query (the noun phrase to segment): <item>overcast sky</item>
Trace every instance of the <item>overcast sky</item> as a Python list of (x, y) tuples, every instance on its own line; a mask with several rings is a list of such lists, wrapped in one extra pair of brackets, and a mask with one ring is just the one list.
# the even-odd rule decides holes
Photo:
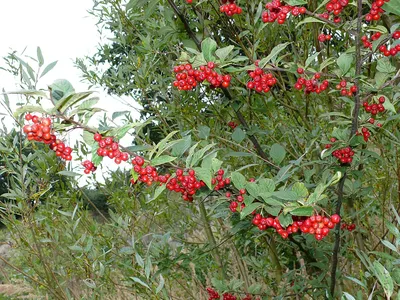
[[(81, 82), (80, 74), (73, 64), (74, 58), (94, 54), (97, 46), (100, 42), (100, 37), (96, 27), (96, 20), (87, 12), (92, 6), (93, 0), (2, 0), (0, 6), (0, 57), (4, 57), (12, 50), (23, 51), (26, 47), (25, 54), (36, 57), (36, 49), (38, 45), (41, 49), (45, 60), (45, 65), (57, 59), (58, 63), (55, 68), (41, 79), (40, 87), (45, 87), (50, 84), (56, 79), (68, 79), (77, 91), (84, 91), (88, 89), (87, 84)], [(98, 106), (111, 111), (127, 110), (116, 98), (107, 97), (104, 92), (100, 92), (101, 101)], [(7, 91), (17, 90), (13, 77), (0, 70), (0, 89), (4, 88)], [(4, 62), (0, 61), (0, 67)]]

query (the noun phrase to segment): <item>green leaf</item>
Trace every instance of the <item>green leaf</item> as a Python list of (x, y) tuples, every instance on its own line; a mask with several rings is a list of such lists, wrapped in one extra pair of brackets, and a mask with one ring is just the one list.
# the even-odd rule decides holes
[(240, 218), (243, 219), (250, 214), (255, 210), (261, 206), (263, 205), (263, 204), (259, 202), (254, 202), (256, 203), (252, 203), (248, 205), (240, 212)]
[(39, 67), (43, 66), (44, 62), (44, 60), (41, 49), (40, 47), (37, 47), (37, 55), (39, 66)]
[(79, 93), (74, 93), (67, 96), (61, 99), (56, 103), (55, 108), (60, 111), (63, 112), (67, 109), (75, 104), (80, 101), (86, 98), (93, 93), (91, 92), (81, 92)]
[(199, 126), (198, 130), (199, 132), (199, 138), (203, 139), (207, 139), (209, 137), (210, 133), (210, 128), (207, 126)]
[(203, 181), (205, 181), (204, 182), (210, 190), (213, 190), (213, 187), (211, 183), (212, 177), (211, 168), (195, 167), (194, 170), (197, 178)]
[(366, 288), (366, 285), (362, 282), (356, 278), (348, 276), (346, 276), (344, 277), (356, 283), (357, 284), (358, 284), (363, 287)]
[(307, 60), (306, 60), (304, 68), (307, 69), (307, 68), (311, 63), (316, 62), (316, 59), (320, 52), (317, 52), (307, 58)]
[(291, 215), (289, 214), (283, 215), (285, 214), (280, 214), (278, 218), (282, 227), (286, 227), (294, 222), (293, 221), (293, 220)]
[(173, 146), (171, 150), (171, 154), (174, 156), (180, 157), (181, 156), (190, 148), (191, 144), (191, 136), (189, 135), (183, 138), (177, 143)]
[(307, 189), (304, 184), (305, 183), (300, 182), (296, 182), (292, 187), (292, 191), (296, 193), (299, 197), (300, 198), (306, 198), (308, 195), (309, 194)]
[(232, 134), (232, 138), (235, 142), (239, 143), (243, 141), (245, 139), (246, 135), (244, 131), (239, 127), (236, 127)]
[(382, 57), (377, 61), (377, 65), (376, 69), (380, 72), (387, 73), (392, 73), (396, 71), (396, 68), (391, 64), (390, 59), (386, 57)]
[(386, 13), (390, 13), (395, 15), (400, 16), (400, 0), (390, 0), (389, 2), (385, 2), (382, 8)]
[(241, 173), (237, 172), (233, 172), (231, 175), (231, 179), (233, 184), (236, 188), (240, 190), (241, 189), (245, 188), (247, 182), (245, 178)]
[(276, 164), (280, 164), (283, 160), (285, 158), (286, 152), (285, 148), (279, 144), (273, 144), (271, 147), (270, 152), (271, 153), (269, 153), (271, 157)]
[(270, 53), (267, 57), (260, 60), (259, 65), (260, 68), (264, 68), (267, 63), (271, 61), (274, 62), (278, 54), (282, 51), (287, 48), (287, 46), (291, 43), (287, 42), (278, 45), (273, 48)]
[(390, 242), (386, 240), (381, 240), (382, 244), (383, 244), (388, 248), (396, 253), (398, 252), (398, 251), (395, 245), (394, 245)]
[(389, 300), (392, 295), (394, 290), (394, 284), (389, 272), (386, 269), (382, 264), (377, 261), (373, 261), (373, 268), (374, 272), (386, 294)]
[(158, 285), (156, 289), (156, 294), (157, 294), (163, 289), (165, 282), (165, 281), (162, 275), (160, 273), (160, 280)]
[(331, 57), (327, 59), (322, 62), (319, 69), (321, 71), (319, 72), (323, 71), (323, 69), (332, 64), (335, 63), (335, 59)]
[(262, 199), (263, 199), (265, 203), (271, 206), (280, 207), (284, 206), (284, 204), (280, 201), (273, 198), (272, 199), (271, 193), (261, 193), (260, 195)]
[(157, 157), (151, 160), (151, 164), (152, 166), (156, 166), (168, 163), (173, 161), (178, 157), (175, 157), (167, 155), (163, 155), (158, 157)]
[(267, 179), (263, 178), (258, 181), (260, 192), (261, 193), (271, 193), (276, 189), (274, 181), (271, 179)]
[(272, 193), (272, 196), (277, 198), (280, 199), (290, 201), (294, 201), (299, 199), (299, 197), (295, 192), (291, 191), (276, 191)]
[(231, 45), (223, 48), (221, 48), (215, 51), (215, 55), (222, 61), (224, 61), (227, 56), (231, 53), (235, 46)]
[(41, 74), (40, 77), (41, 78), (54, 68), (58, 61), (55, 61), (47, 65)]
[(281, 206), (269, 206), (265, 207), (265, 210), (270, 214), (275, 217), (278, 216), (282, 209)]
[(386, 110), (390, 111), (394, 113), (398, 113), (397, 112), (394, 106), (390, 101), (389, 98), (388, 99), (385, 95), (385, 99), (386, 99), (384, 103), (383, 104), (383, 105), (385, 109)]
[(137, 283), (138, 283), (143, 286), (149, 289), (151, 288), (147, 285), (149, 284), (147, 284), (137, 277), (130, 277), (130, 279)]
[(277, 45), (271, 50), (271, 51), (269, 55), (261, 60), (260, 61), (258, 64), (260, 68), (264, 68), (267, 63), (271, 62), (275, 62), (276, 58), (280, 52), (286, 48), (290, 43), (285, 43)]
[(337, 64), (339, 67), (341, 71), (342, 75), (345, 75), (350, 69), (353, 62), (353, 55), (348, 53), (342, 53), (337, 60)]
[(165, 190), (166, 186), (164, 183), (163, 185), (159, 185), (154, 192), (153, 198), (152, 198), (150, 202), (157, 199)]
[(297, 28), (302, 25), (304, 24), (311, 23), (325, 23), (324, 21), (317, 19), (313, 17), (308, 17), (306, 18), (305, 18), (301, 21), (297, 23), (296, 28)]
[(80, 176), (83, 174), (75, 173), (77, 172), (67, 171), (61, 171), (57, 173), (57, 174), (70, 177)]
[(286, 0), (285, 3), (291, 6), (301, 6), (307, 4), (307, 1), (303, 0)]
[(304, 206), (295, 209), (291, 211), (290, 212), (291, 215), (298, 216), (311, 216), (313, 214), (314, 208), (309, 206)]
[(260, 191), (258, 184), (254, 182), (246, 182), (245, 186), (246, 190), (249, 194), (255, 198), (259, 197)]
[(204, 56), (203, 53), (199, 53), (201, 54), (196, 55), (192, 64), (193, 68), (196, 68), (200, 66), (207, 65), (207, 61), (206, 61)]
[(51, 88), (51, 91), (53, 99), (58, 101), (59, 100), (71, 94), (75, 91), (71, 84), (68, 80), (62, 79), (60, 79), (55, 81), (48, 87)]
[(204, 157), (205, 153), (213, 147), (215, 146), (215, 143), (210, 143), (212, 144), (209, 144), (203, 148), (194, 153), (191, 159), (189, 166), (190, 167), (194, 166)]
[(84, 132), (83, 130), (83, 141), (88, 145), (90, 145), (94, 144), (94, 134), (85, 130)]
[(204, 57), (206, 61), (214, 61), (214, 57), (213, 55), (215, 51), (217, 48), (217, 44), (215, 41), (208, 37), (209, 38), (204, 39), (201, 44), (201, 49)]
[(27, 112), (34, 112), (45, 113), (45, 111), (41, 106), (25, 105), (20, 107), (15, 111), (14, 116), (19, 116)]

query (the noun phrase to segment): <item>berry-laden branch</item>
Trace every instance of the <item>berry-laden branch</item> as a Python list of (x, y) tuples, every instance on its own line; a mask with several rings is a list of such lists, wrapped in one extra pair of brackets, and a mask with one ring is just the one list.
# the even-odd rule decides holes
[[(173, 10), (183, 23), (186, 31), (190, 37), (194, 42), (199, 51), (201, 51), (201, 44), (194, 33), (189, 24), (187, 20), (183, 14), (173, 1), (174, 0), (167, 0)], [(257, 138), (253, 135), (249, 135), (249, 139), (253, 144), (258, 155), (268, 164), (276, 169), (280, 169), (276, 165), (271, 162), (259, 143)], [(245, 129), (248, 131), (249, 127), (243, 115), (239, 110), (235, 110), (235, 114)], [(228, 100), (232, 102), (233, 98), (229, 91), (223, 85), (222, 87), (223, 93)]]
[[(357, 88), (355, 95), (355, 104), (354, 108), (353, 113), (352, 125), (350, 134), (349, 139), (353, 137), (357, 132), (360, 107), (361, 105), (359, 88), (360, 84), (359, 78), (361, 74), (362, 66), (363, 62), (361, 54), (361, 41), (362, 19), (362, 0), (357, 0), (357, 27), (355, 35), (356, 51), (356, 57), (355, 84)], [(331, 270), (331, 274), (330, 293), (332, 297), (334, 297), (336, 282), (336, 273), (338, 262), (338, 258), (340, 247), (340, 236), (341, 226), (339, 221), (335, 228), (335, 240), (332, 257)], [(338, 184), (338, 197), (336, 207), (336, 214), (340, 214), (340, 212), (343, 200), (344, 190), (344, 186), (347, 175), (345, 171), (343, 176), (340, 180)]]

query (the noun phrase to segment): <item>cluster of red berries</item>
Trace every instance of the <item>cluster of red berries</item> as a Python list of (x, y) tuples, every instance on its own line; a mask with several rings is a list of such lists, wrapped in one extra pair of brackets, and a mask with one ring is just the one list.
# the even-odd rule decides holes
[(332, 152), (332, 156), (336, 157), (341, 164), (349, 164), (352, 162), (354, 154), (355, 154), (351, 147), (343, 147), (345, 148), (338, 149)]
[[(170, 174), (164, 175), (166, 176), (160, 175), (159, 175), (155, 167), (149, 165), (145, 166), (144, 165), (144, 158), (140, 157), (141, 156), (137, 156), (131, 160), (132, 163), (134, 172), (138, 174), (139, 176), (137, 180), (146, 184), (149, 186), (154, 182), (158, 182), (162, 184), (167, 182), (170, 177)], [(131, 183), (134, 184), (137, 182), (133, 179), (131, 179)]]
[(185, 175), (183, 169), (176, 169), (176, 177), (170, 179), (166, 186), (168, 190), (183, 194), (182, 195), (183, 200), (191, 202), (193, 201), (193, 196), (201, 187), (205, 186), (205, 182), (196, 179), (195, 172), (193, 169), (189, 169)]
[[(309, 94), (310, 93), (314, 92), (318, 94), (324, 91), (328, 88), (329, 84), (328, 80), (323, 80), (319, 85), (319, 79), (321, 78), (321, 74), (319, 73), (315, 73), (311, 79), (307, 79), (303, 77), (299, 77), (296, 82), (294, 86), (295, 89), (300, 91), (304, 88), (305, 93)], [(304, 74), (304, 69), (302, 68), (298, 68), (297, 71), (298, 74)]]
[(220, 299), (220, 297), (219, 293), (212, 288), (209, 287), (206, 289), (209, 295), (209, 296), (208, 300)]
[(328, 41), (330, 41), (332, 37), (330, 34), (326, 34), (322, 33), (318, 35), (318, 40), (323, 43), (323, 42)]
[(334, 17), (333, 18), (333, 22), (335, 23), (339, 23), (341, 20), (339, 16), (343, 9), (348, 5), (349, 1), (347, 0), (330, 0), (325, 6), (325, 7), (327, 11), (322, 14), (318, 15), (321, 17), (325, 19), (329, 19), (331, 13)]
[(97, 150), (97, 154), (102, 157), (109, 157), (110, 159), (114, 159), (115, 164), (119, 164), (123, 161), (127, 161), (129, 158), (129, 154), (125, 152), (121, 152), (119, 143), (115, 142), (113, 138), (114, 137), (105, 137), (103, 138), (101, 134), (97, 133), (94, 135), (94, 139), (98, 144), (99, 148)]
[(219, 190), (224, 188), (226, 186), (224, 185), (229, 185), (231, 182), (230, 178), (225, 178), (223, 177), (224, 173), (225, 173), (223, 169), (219, 169), (217, 172), (216, 176), (212, 178), (211, 183), (213, 185), (215, 185), (214, 190)]
[(368, 48), (372, 50), (372, 41), (378, 40), (381, 36), (381, 33), (379, 32), (375, 32), (377, 33), (372, 34), (370, 39), (365, 35), (361, 37), (361, 41), (363, 42), (364, 48)]
[(197, 84), (206, 81), (210, 84), (212, 88), (222, 87), (225, 88), (229, 87), (231, 80), (231, 75), (222, 75), (218, 73), (214, 70), (215, 66), (215, 62), (208, 62), (207, 66), (200, 66), (199, 69), (194, 69), (191, 64), (187, 64), (176, 66), (174, 68), (175, 77), (176, 79), (172, 84), (180, 90), (191, 90), (195, 88)]
[(96, 171), (97, 168), (95, 167), (93, 162), (88, 160), (86, 160), (82, 162), (82, 164), (85, 168), (84, 173), (86, 174), (90, 174), (88, 173), (92, 172)]
[(263, 92), (269, 92), (272, 86), (273, 87), (277, 82), (277, 81), (273, 74), (269, 73), (265, 73), (263, 69), (262, 69), (258, 67), (253, 71), (248, 71), (249, 76), (253, 79), (247, 83), (247, 88), (252, 89), (260, 93)]
[(73, 160), (71, 155), (72, 151), (71, 147), (67, 146), (52, 133), (51, 126), (52, 122), (50, 118), (39, 117), (35, 115), (29, 113), (25, 115), (25, 121), (32, 121), (33, 124), (27, 124), (23, 126), (23, 131), (27, 136), (28, 140), (33, 140), (47, 144), (51, 150), (53, 150), (56, 154), (56, 156), (68, 161)]
[(364, 127), (361, 128), (361, 134), (358, 130), (356, 134), (357, 135), (363, 135), (363, 138), (365, 142), (368, 142), (369, 138), (371, 134), (368, 128)]
[[(236, 212), (239, 205), (240, 202), (241, 204), (241, 209), (243, 209), (245, 208), (245, 204), (243, 203), (244, 199), (244, 195), (246, 194), (246, 190), (244, 189), (240, 189), (239, 191), (239, 195), (236, 195), (236, 199), (230, 203), (229, 209), (234, 213)], [(232, 195), (231, 192), (226, 192), (225, 196), (226, 196), (227, 199), (231, 200)]]
[(327, 236), (330, 230), (334, 228), (336, 224), (340, 222), (340, 216), (336, 214), (332, 215), (330, 218), (319, 215), (314, 215), (308, 218), (297, 218), (293, 221), (292, 225), (289, 225), (286, 229), (282, 228), (278, 218), (267, 217), (263, 217), (259, 214), (256, 214), (253, 219), (252, 223), (256, 226), (261, 230), (265, 230), (271, 227), (275, 228), (278, 234), (280, 234), (282, 238), (286, 239), (290, 234), (300, 231), (303, 233), (308, 233), (314, 235), (317, 240), (320, 240)]
[(220, 7), (220, 12), (224, 13), (228, 16), (230, 17), (236, 14), (241, 14), (242, 12), (242, 8), (237, 5), (236, 6), (235, 0), (222, 0), (223, 4)]
[[(209, 295), (209, 296), (208, 300), (211, 300), (220, 299), (220, 296), (218, 292), (212, 288), (209, 287), (206, 289)], [(238, 298), (230, 293), (227, 292), (223, 294), (223, 300), (235, 300)], [(253, 298), (253, 296), (249, 294), (248, 294), (241, 300), (261, 300), (259, 297)]]
[(357, 91), (358, 90), (356, 85), (351, 85), (348, 90), (347, 87), (347, 81), (345, 80), (341, 80), (339, 84), (336, 85), (336, 88), (338, 91), (339, 89), (342, 96), (348, 96), (350, 97), (354, 95)]
[(262, 21), (265, 23), (272, 23), (276, 21), (277, 21), (278, 24), (284, 24), (288, 14), (290, 13), (295, 16), (301, 15), (306, 13), (306, 8), (302, 7), (298, 7), (287, 5), (282, 5), (281, 1), (279, 0), (274, 0), (270, 2), (268, 2), (265, 6), (266, 10), (262, 14)]
[(347, 224), (343, 222), (341, 225), (341, 229), (346, 229), (350, 232), (354, 230), (356, 227), (357, 226), (353, 223)]
[(381, 13), (382, 15), (385, 11), (381, 8), (384, 4), (385, 2), (389, 2), (389, 0), (376, 0), (371, 4), (371, 8), (368, 14), (365, 15), (365, 19), (367, 22), (374, 21), (378, 21), (381, 17)]
[[(387, 57), (392, 56), (396, 56), (397, 54), (400, 50), (400, 43), (394, 46), (383, 44), (385, 45), (381, 45), (378, 49), (383, 55)], [(364, 47), (367, 48), (372, 49), (372, 41), (378, 40), (381, 36), (381, 32), (377, 32), (373, 34), (372, 34), (370, 39), (370, 41), (366, 35), (362, 36), (361, 40), (362, 40)], [(400, 31), (396, 31), (392, 34), (392, 38), (396, 40), (400, 38)], [(388, 46), (389, 47), (391, 48), (389, 50)]]
[(368, 103), (367, 101), (363, 102), (363, 106), (365, 110), (367, 113), (371, 113), (372, 116), (376, 116), (377, 114), (385, 112), (385, 108), (383, 105), (384, 101), (385, 103), (385, 98), (384, 96), (380, 96), (378, 100), (379, 103), (378, 104), (374, 103)]
[(228, 122), (228, 126), (232, 129), (234, 129), (239, 125), (235, 122), (233, 121), (229, 121), (231, 122)]

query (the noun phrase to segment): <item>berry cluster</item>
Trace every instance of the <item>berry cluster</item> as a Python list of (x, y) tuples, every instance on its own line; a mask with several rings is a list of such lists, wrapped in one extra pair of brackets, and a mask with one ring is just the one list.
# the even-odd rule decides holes
[(47, 144), (51, 150), (53, 150), (56, 154), (56, 156), (68, 161), (73, 160), (71, 155), (72, 151), (71, 147), (67, 146), (52, 133), (51, 126), (52, 122), (50, 118), (45, 118), (34, 115), (29, 113), (25, 115), (25, 121), (32, 121), (33, 124), (27, 124), (23, 126), (23, 131), (27, 136), (28, 140), (33, 140)]
[(371, 8), (368, 14), (365, 15), (365, 19), (367, 22), (374, 21), (378, 21), (381, 17), (381, 13), (382, 15), (385, 11), (381, 8), (384, 4), (385, 2), (389, 2), (389, 0), (376, 0), (371, 4)]
[(378, 40), (381, 36), (381, 33), (379, 32), (375, 32), (377, 33), (372, 34), (370, 39), (370, 41), (366, 35), (365, 35), (361, 37), (361, 41), (362, 41), (365, 48), (368, 48), (372, 50), (372, 41)]
[(220, 12), (224, 13), (228, 16), (230, 17), (236, 14), (241, 14), (242, 12), (242, 8), (237, 5), (236, 6), (235, 0), (222, 0), (223, 4), (220, 7)]
[(119, 164), (123, 161), (128, 161), (129, 157), (128, 153), (120, 151), (120, 145), (116, 142), (114, 141), (113, 137), (105, 137), (103, 138), (101, 134), (97, 133), (94, 135), (94, 139), (98, 144), (99, 148), (97, 150), (97, 154), (102, 157), (108, 156), (110, 159), (114, 159), (115, 164)]
[(326, 19), (329, 19), (330, 14), (333, 14), (334, 17), (332, 22), (339, 23), (341, 20), (339, 16), (340, 14), (347, 5), (348, 5), (349, 1), (347, 0), (330, 0), (325, 6), (327, 12), (324, 13), (319, 16)]
[[(208, 300), (211, 300), (220, 299), (220, 296), (218, 292), (212, 288), (209, 287), (206, 289), (209, 295), (209, 296)], [(227, 292), (223, 294), (223, 300), (235, 300), (238, 298), (230, 293)], [(253, 298), (253, 296), (249, 294), (248, 294), (241, 300), (261, 300), (259, 297)]]
[[(134, 166), (133, 171), (139, 175), (138, 180), (139, 181), (144, 183), (148, 185), (149, 186), (154, 182), (158, 182), (162, 184), (168, 183), (167, 182), (171, 175), (169, 174), (163, 175), (159, 175), (155, 167), (147, 165), (148, 166), (144, 166), (144, 158), (140, 157), (141, 156), (136, 156), (136, 157), (132, 159), (132, 165)], [(134, 184), (136, 183), (134, 179), (131, 179), (131, 183)]]
[(269, 73), (265, 73), (261, 68), (257, 67), (254, 71), (248, 71), (249, 76), (253, 79), (247, 83), (247, 88), (252, 89), (260, 93), (263, 92), (269, 92), (271, 88), (275, 85), (277, 81), (273, 74)]
[[(387, 57), (392, 56), (396, 56), (397, 54), (400, 50), (400, 44), (394, 45), (396, 46), (383, 44), (378, 49), (383, 55)], [(370, 39), (370, 41), (366, 35), (362, 36), (361, 40), (362, 40), (364, 47), (372, 50), (372, 41), (378, 40), (381, 36), (381, 32), (377, 32), (373, 34), (372, 34)], [(400, 38), (400, 31), (396, 31), (392, 34), (392, 38), (396, 40)]]
[(363, 106), (365, 110), (365, 112), (370, 113), (371, 113), (372, 116), (375, 116), (380, 113), (384, 113), (385, 112), (385, 108), (383, 105), (384, 101), (385, 103), (385, 98), (384, 96), (380, 96), (378, 100), (379, 103), (378, 104), (374, 103), (368, 103), (366, 100), (363, 104)]
[(224, 293), (223, 296), (223, 300), (237, 300), (237, 297), (229, 293)]
[(397, 54), (400, 50), (400, 44), (396, 44), (398, 45), (391, 47), (389, 50), (387, 45), (381, 45), (378, 49), (383, 55), (387, 57), (392, 56), (396, 56)]
[(182, 195), (183, 200), (191, 202), (193, 201), (193, 195), (202, 187), (206, 185), (203, 181), (199, 180), (195, 176), (195, 171), (192, 169), (188, 170), (186, 175), (182, 169), (176, 169), (176, 177), (170, 179), (166, 186), (168, 190), (183, 194)]
[(368, 142), (369, 138), (371, 134), (368, 128), (364, 127), (361, 128), (361, 134), (358, 130), (356, 134), (357, 135), (363, 135), (363, 138), (365, 142)]
[(88, 160), (85, 160), (82, 164), (85, 168), (84, 173), (86, 174), (90, 174), (88, 173), (92, 172), (96, 171), (97, 168), (95, 167), (93, 162)]
[(236, 128), (238, 125), (236, 122), (232, 121), (228, 122), (228, 125), (232, 130)]
[(195, 88), (197, 84), (206, 81), (210, 84), (212, 88), (222, 87), (225, 88), (229, 87), (231, 80), (231, 75), (222, 75), (218, 73), (214, 70), (215, 66), (214, 62), (208, 62), (207, 66), (200, 66), (199, 69), (194, 69), (191, 64), (187, 64), (176, 66), (174, 68), (175, 77), (176, 79), (172, 84), (180, 90), (191, 90)]
[[(300, 91), (304, 88), (305, 93), (309, 94), (310, 93), (314, 92), (318, 94), (327, 89), (329, 85), (329, 83), (327, 80), (323, 80), (319, 85), (319, 79), (321, 78), (321, 74), (319, 73), (315, 73), (311, 79), (307, 79), (303, 77), (299, 77), (296, 82), (294, 86), (295, 89)], [(304, 69), (302, 68), (298, 68), (297, 71), (298, 74), (304, 74)]]
[(327, 236), (330, 230), (334, 228), (335, 224), (340, 223), (340, 216), (336, 214), (332, 215), (330, 218), (319, 215), (314, 215), (308, 218), (302, 218), (293, 221), (292, 225), (289, 226), (285, 229), (283, 229), (280, 223), (278, 218), (267, 217), (263, 217), (259, 214), (256, 214), (251, 222), (261, 230), (265, 230), (271, 227), (275, 228), (278, 234), (280, 234), (282, 238), (286, 239), (290, 234), (298, 232), (299, 230), (304, 233), (308, 233), (314, 235), (317, 240), (320, 240)]
[(216, 176), (212, 178), (211, 183), (213, 185), (215, 185), (214, 190), (216, 190), (216, 191), (224, 188), (226, 186), (224, 185), (229, 185), (231, 182), (230, 178), (225, 178), (223, 177), (224, 173), (225, 173), (223, 169), (219, 169), (217, 172)]
[(356, 227), (357, 226), (353, 223), (347, 224), (343, 222), (341, 225), (341, 229), (346, 229), (350, 232), (354, 230)]
[(274, 0), (270, 2), (268, 2), (265, 6), (266, 10), (262, 14), (262, 21), (265, 23), (272, 23), (276, 21), (277, 21), (278, 24), (284, 24), (288, 14), (290, 13), (295, 16), (306, 13), (306, 8), (302, 7), (296, 7), (288, 5), (282, 5), (281, 1), (279, 0)]
[(209, 287), (206, 289), (209, 295), (209, 296), (208, 300), (220, 299), (220, 297), (219, 293), (212, 288)]
[(338, 149), (332, 152), (332, 156), (336, 157), (341, 164), (349, 164), (352, 162), (354, 154), (355, 154), (351, 147), (343, 147), (345, 148)]
[(330, 34), (326, 34), (322, 33), (318, 35), (318, 40), (323, 43), (323, 42), (328, 41), (330, 41), (332, 37)]
[(339, 84), (335, 86), (338, 91), (339, 89), (342, 96), (348, 96), (350, 97), (354, 95), (357, 91), (358, 90), (356, 85), (351, 85), (348, 90), (347, 87), (347, 81), (345, 80), (341, 80)]

